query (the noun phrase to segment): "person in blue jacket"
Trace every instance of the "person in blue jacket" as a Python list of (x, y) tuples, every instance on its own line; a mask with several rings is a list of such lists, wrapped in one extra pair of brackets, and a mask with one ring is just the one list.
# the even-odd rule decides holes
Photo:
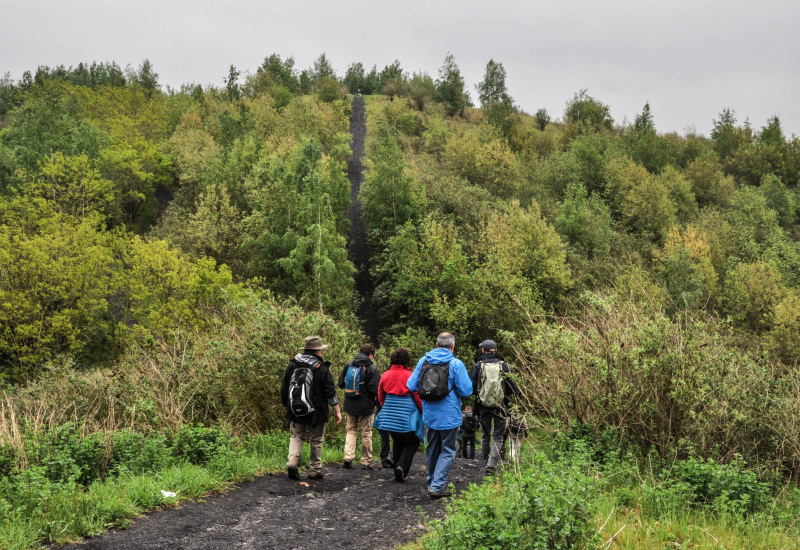
[(448, 381), (449, 392), (443, 399), (436, 401), (422, 400), (423, 412), (423, 422), (427, 428), (427, 484), (428, 496), (433, 499), (451, 496), (445, 489), (448, 475), (456, 454), (456, 444), (462, 421), (461, 412), (461, 400), (472, 395), (472, 384), (464, 363), (453, 355), (456, 340), (452, 334), (444, 332), (437, 337), (436, 347), (420, 359), (407, 383), (408, 389), (415, 393), (419, 389), (420, 371), (426, 361), (430, 364), (449, 364)]

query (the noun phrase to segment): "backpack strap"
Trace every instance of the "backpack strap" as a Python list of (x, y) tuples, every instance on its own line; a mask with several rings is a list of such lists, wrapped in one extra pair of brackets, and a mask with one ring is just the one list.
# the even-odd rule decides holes
[[(449, 380), (450, 376), (451, 364), (453, 360), (452, 359), (447, 363), (448, 367), (448, 387), (449, 385)], [(453, 382), (453, 387), (449, 387), (448, 392), (445, 398), (452, 392), (455, 387), (455, 378)]]

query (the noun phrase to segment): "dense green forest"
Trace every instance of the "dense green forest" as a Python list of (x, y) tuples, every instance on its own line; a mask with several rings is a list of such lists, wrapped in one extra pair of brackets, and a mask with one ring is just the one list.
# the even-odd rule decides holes
[[(406, 71), (397, 60), (380, 71), (355, 62), (340, 76), (324, 54), (307, 70), (274, 53), (247, 77), (232, 65), (222, 87), (187, 84), (177, 90), (162, 86), (150, 62), (123, 70), (113, 62), (39, 68), (18, 80), (0, 79), (0, 379), (5, 388), (0, 416), (0, 472), (8, 481), (39, 468), (47, 480), (87, 483), (115, 475), (111, 438), (85, 463), (54, 466), (46, 449), (124, 430), (173, 439), (190, 425), (242, 438), (282, 425), (278, 388), (285, 364), (305, 334), (319, 333), (331, 346), (333, 365), (342, 364), (362, 342), (353, 264), (347, 256), (351, 101), (354, 93), (367, 96), (366, 178), (360, 192), (369, 233), (370, 270), (384, 353), (401, 344), (421, 354), (442, 329), (457, 335), (457, 354), (469, 364), (478, 341), (493, 337), (516, 369), (524, 395), (519, 406), (538, 433), (578, 433), (590, 448), (606, 449), (610, 441), (636, 456), (745, 464), (774, 485), (800, 477), (800, 243), (800, 137), (784, 135), (778, 115), (755, 127), (727, 107), (715, 116), (710, 136), (658, 133), (649, 103), (627, 127), (610, 118), (609, 107), (583, 89), (566, 99), (564, 113), (524, 112), (509, 94), (503, 64), (490, 60), (483, 80), (471, 91), (449, 53), (436, 76)], [(0, 516), (12, 517), (12, 495), (10, 481), (0, 492)]]

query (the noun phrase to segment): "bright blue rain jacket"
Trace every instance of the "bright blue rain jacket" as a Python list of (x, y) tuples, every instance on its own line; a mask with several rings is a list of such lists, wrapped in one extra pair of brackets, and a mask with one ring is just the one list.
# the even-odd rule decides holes
[(461, 409), (461, 399), (469, 397), (472, 393), (472, 384), (465, 366), (462, 361), (454, 357), (453, 353), (448, 348), (435, 348), (427, 353), (425, 357), (420, 359), (407, 383), (407, 387), (412, 391), (418, 391), (420, 371), (426, 359), (430, 364), (439, 364), (450, 363), (448, 385), (452, 390), (446, 397), (439, 401), (430, 401), (422, 400), (423, 408), (423, 422), (427, 427), (437, 430), (447, 430), (460, 427), (462, 422)]

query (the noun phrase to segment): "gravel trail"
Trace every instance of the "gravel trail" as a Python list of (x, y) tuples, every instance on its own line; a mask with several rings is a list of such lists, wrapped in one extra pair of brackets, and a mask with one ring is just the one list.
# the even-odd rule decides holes
[[(264, 476), (232, 487), (224, 493), (210, 496), (203, 502), (184, 502), (180, 506), (151, 513), (136, 520), (129, 530), (113, 530), (101, 537), (87, 540), (83, 544), (64, 546), (62, 550), (215, 550), (274, 549), (308, 550), (322, 548), (387, 549), (415, 540), (422, 532), (424, 518), (420, 511), (427, 517), (442, 517), (445, 500), (431, 501), (425, 493), (425, 463), (423, 454), (417, 453), (410, 475), (404, 484), (395, 482), (391, 470), (377, 467), (373, 470), (345, 469), (338, 465), (326, 465), (323, 469), (325, 477), (322, 481), (309, 481), (303, 473), (299, 482), (290, 480), (285, 473)], [(481, 461), (457, 458), (449, 478), (459, 491), (482, 479), (483, 471)]]

